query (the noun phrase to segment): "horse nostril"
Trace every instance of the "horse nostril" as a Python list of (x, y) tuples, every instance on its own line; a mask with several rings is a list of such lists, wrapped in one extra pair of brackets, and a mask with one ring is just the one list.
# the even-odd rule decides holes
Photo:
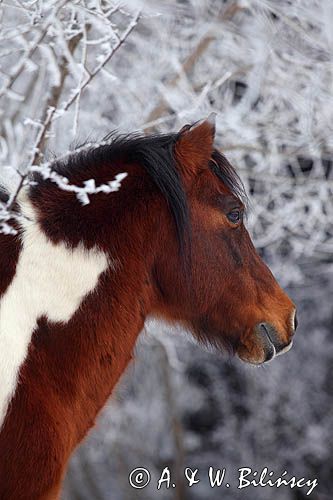
[[(275, 355), (279, 355), (289, 351), (293, 343), (291, 339), (286, 342), (281, 339), (277, 330), (272, 324), (268, 323), (259, 323), (257, 326), (257, 332), (262, 334), (262, 344), (264, 348), (266, 355), (265, 361), (272, 359)], [(297, 320), (293, 320), (297, 327)]]
[(298, 326), (298, 323), (297, 314), (295, 310), (294, 321), (294, 331), (296, 331)]
[(267, 323), (260, 323), (259, 326), (261, 330), (268, 338), (273, 345), (274, 343), (274, 338), (276, 334), (275, 330), (272, 326)]

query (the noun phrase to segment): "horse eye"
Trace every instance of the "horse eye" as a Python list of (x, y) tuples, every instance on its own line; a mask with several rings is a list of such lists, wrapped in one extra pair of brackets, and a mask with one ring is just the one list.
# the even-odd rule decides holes
[(241, 212), (238, 210), (233, 210), (227, 214), (229, 221), (235, 224), (237, 224), (241, 219)]

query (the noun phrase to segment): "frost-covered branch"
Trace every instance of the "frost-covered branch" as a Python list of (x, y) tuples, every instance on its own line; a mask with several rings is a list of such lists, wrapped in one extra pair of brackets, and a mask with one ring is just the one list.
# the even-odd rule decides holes
[(105, 56), (101, 58), (101, 62), (90, 72), (84, 82), (80, 85), (78, 89), (74, 90), (70, 98), (62, 107), (59, 111), (57, 115), (61, 115), (66, 112), (76, 99), (80, 96), (82, 92), (100, 72), (106, 65), (120, 48), (137, 25), (142, 11), (138, 11), (131, 22), (129, 24), (125, 31), (118, 40), (116, 44)]
[[(40, 126), (34, 147), (33, 148), (33, 155), (30, 163), (27, 168), (38, 163), (40, 159), (43, 155), (43, 151), (45, 148), (46, 136), (58, 107), (59, 101), (63, 91), (65, 80), (68, 74), (68, 61), (63, 57), (59, 66), (59, 83), (53, 87), (46, 105), (45, 117)], [(80, 32), (70, 40), (68, 44), (68, 51), (71, 56), (73, 55), (77, 46), (82, 38), (82, 34)]]
[(67, 178), (58, 174), (48, 166), (32, 166), (30, 170), (32, 172), (37, 172), (45, 179), (49, 179), (61, 189), (65, 191), (74, 193), (79, 201), (84, 205), (90, 204), (89, 195), (101, 193), (108, 194), (119, 190), (122, 181), (127, 175), (127, 173), (118, 173), (114, 178), (106, 184), (102, 184), (97, 186), (94, 179), (90, 179), (84, 182), (82, 187), (71, 184)]

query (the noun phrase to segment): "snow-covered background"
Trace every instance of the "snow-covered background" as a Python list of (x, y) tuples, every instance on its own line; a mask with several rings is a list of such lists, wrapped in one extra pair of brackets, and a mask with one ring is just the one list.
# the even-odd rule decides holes
[[(251, 210), (247, 223), (259, 250), (298, 305), (300, 324), (294, 349), (265, 368), (254, 369), (234, 360), (223, 360), (205, 352), (179, 332), (157, 324), (149, 324), (138, 343), (136, 360), (126, 374), (93, 431), (72, 459), (64, 491), (64, 500), (144, 500), (167, 499), (196, 500), (221, 498), (221, 489), (211, 489), (205, 481), (191, 488), (132, 490), (127, 477), (133, 467), (147, 466), (155, 479), (165, 466), (170, 466), (176, 474), (185, 466), (227, 468), (232, 475), (240, 466), (267, 467), (279, 474), (285, 470), (300, 477), (318, 478), (319, 486), (309, 498), (324, 500), (331, 499), (333, 483), (333, 317), (332, 313), (333, 263), (333, 0), (140, 0), (8, 0), (0, 3), (0, 179), (12, 188), (13, 195), (26, 180), (27, 169), (33, 165), (42, 165), (88, 139), (96, 143), (112, 130), (170, 131), (217, 111), (217, 144), (237, 167), (250, 194)], [(242, 490), (228, 489), (228, 500), (303, 500), (305, 490), (260, 488)], [(0, 209), (0, 224), (6, 229), (6, 206)]]

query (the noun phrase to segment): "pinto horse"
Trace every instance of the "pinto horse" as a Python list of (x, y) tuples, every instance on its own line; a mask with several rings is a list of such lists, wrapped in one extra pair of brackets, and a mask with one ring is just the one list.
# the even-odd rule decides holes
[(88, 431), (132, 357), (133, 348), (147, 316), (152, 315), (183, 324), (197, 338), (222, 350), (228, 347), (243, 360), (255, 364), (261, 364), (290, 349), (296, 326), (295, 307), (256, 252), (243, 222), (245, 207), (242, 185), (234, 169), (214, 146), (215, 125), (208, 119), (170, 135), (113, 137), (111, 143), (54, 163), (53, 169), (77, 186), (92, 178), (98, 183), (106, 183), (120, 172), (128, 172), (120, 190), (112, 194), (100, 193), (92, 195), (89, 205), (82, 205), (74, 194), (61, 189), (49, 179), (37, 177), (19, 198), (16, 209), (23, 217), (17, 225), (17, 235), (0, 235), (0, 500), (59, 499), (61, 484), (71, 453)]

